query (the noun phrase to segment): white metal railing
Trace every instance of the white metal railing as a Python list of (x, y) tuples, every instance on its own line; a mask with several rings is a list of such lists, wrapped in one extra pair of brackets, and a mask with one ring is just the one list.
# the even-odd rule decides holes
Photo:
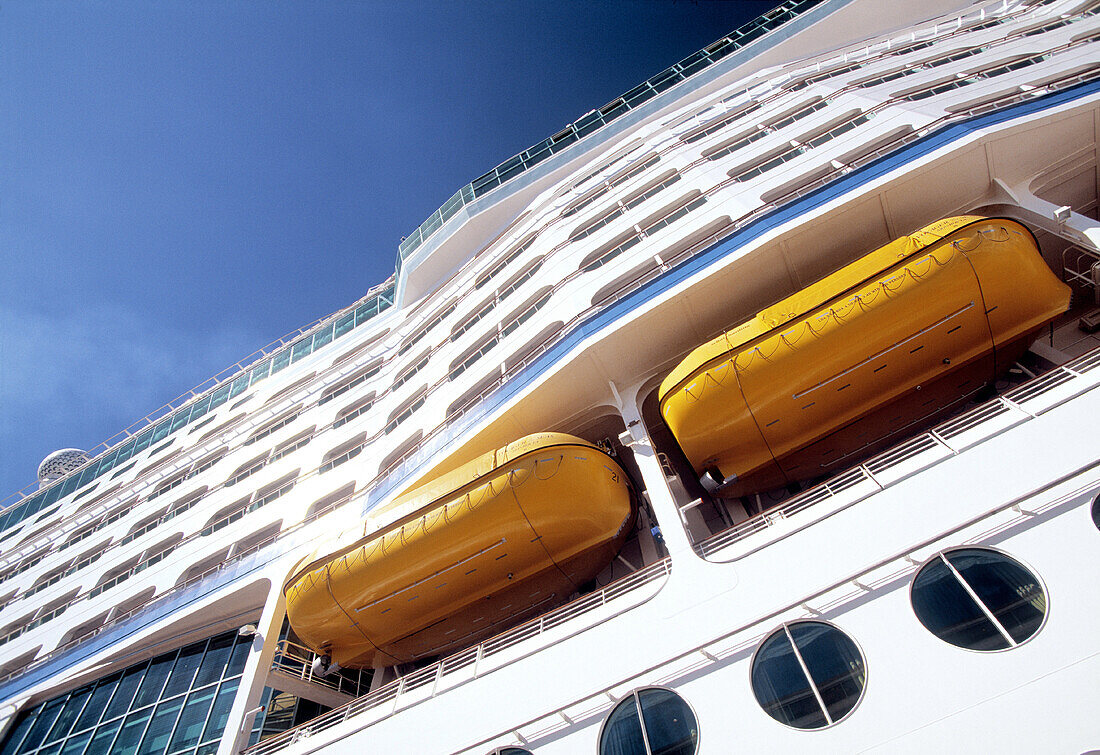
[(487, 659), (523, 641), (537, 636), (572, 619), (579, 617), (670, 574), (671, 563), (669, 558), (665, 558), (610, 584), (597, 592), (591, 593), (537, 618), (393, 681), (346, 705), (335, 709), (299, 726), (266, 739), (244, 751), (252, 755), (258, 755), (280, 751), (301, 739), (323, 731), (365, 711), (389, 706), (374, 722), (384, 720), (399, 711), (402, 696), (432, 684), (431, 698), (440, 693), (438, 686), (442, 679), (461, 670), (469, 670), (471, 678), (479, 677), (479, 666)]
[[(1094, 461), (996, 506), (933, 536), (923, 539), (831, 582), (810, 595), (748, 619), (710, 639), (614, 682), (586, 692), (529, 719), (510, 726), (505, 730), (455, 748), (455, 753), (475, 753), (505, 739), (518, 740), (527, 746), (538, 738), (550, 735), (572, 725), (576, 721), (604, 713), (621, 699), (615, 692), (659, 680), (667, 685), (673, 677), (694, 673), (753, 647), (763, 638), (763, 633), (777, 621), (796, 613), (815, 618), (820, 617), (825, 606), (820, 601), (846, 587), (854, 588), (828, 605), (831, 610), (853, 599), (862, 598), (879, 586), (916, 571), (922, 563), (921, 551), (982, 522), (1010, 510), (1024, 520), (1043, 515), (1087, 492), (1091, 494), (1100, 482), (1095, 473), (1100, 462)], [(1022, 505), (1075, 478), (1093, 472), (1091, 478), (1076, 488), (1049, 501), (1023, 509)], [(880, 580), (868, 578), (881, 570), (896, 565), (896, 570)], [(736, 637), (750, 631), (755, 634), (740, 640)], [(735, 645), (722, 645), (733, 640)]]
[(371, 673), (354, 670), (341, 670), (341, 672), (322, 675), (315, 673), (313, 663), (318, 656), (309, 648), (284, 638), (276, 644), (276, 650), (269, 670), (313, 685), (320, 686), (350, 696), (359, 695), (363, 682), (362, 678), (356, 680), (344, 675), (352, 672), (356, 674)]
[(1036, 415), (1028, 411), (1027, 404), (1074, 380), (1081, 381), (1080, 391), (1067, 393), (1042, 410), (1045, 411), (1066, 401), (1096, 383), (1088, 373), (1100, 366), (1100, 347), (1024, 383), (991, 400), (937, 425), (932, 430), (912, 438), (798, 495), (747, 520), (701, 540), (694, 545), (695, 551), (705, 558), (772, 527), (793, 515), (819, 504), (836, 499), (839, 494), (865, 482), (870, 482), (874, 487), (845, 503), (851, 506), (902, 480), (883, 481), (885, 474), (917, 456), (938, 447), (945, 448), (952, 456), (962, 449), (952, 445), (952, 440), (971, 432), (1009, 412), (1016, 412), (1020, 421), (1027, 421)]

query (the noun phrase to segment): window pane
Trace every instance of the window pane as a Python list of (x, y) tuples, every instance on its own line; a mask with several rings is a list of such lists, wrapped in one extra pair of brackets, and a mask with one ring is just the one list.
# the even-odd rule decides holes
[(271, 373), (274, 374), (287, 366), (290, 362), (290, 349), (288, 348), (275, 355), (271, 361)]
[(608, 718), (601, 734), (599, 751), (599, 755), (647, 755), (637, 711), (636, 699), (633, 694), (618, 704)]
[(80, 714), (91, 691), (91, 687), (87, 687), (80, 690), (74, 691), (69, 697), (45, 741), (46, 743), (57, 741), (68, 735), (75, 721)]
[(850, 712), (860, 698), (865, 682), (865, 671), (862, 657), (854, 642), (841, 631), (827, 624), (816, 622), (803, 622), (790, 625), (789, 630), (832, 720), (838, 721)]
[(1046, 611), (1046, 598), (1038, 579), (1020, 564), (1008, 557), (996, 552), (979, 549), (966, 549), (945, 554), (949, 560), (1017, 644), (1024, 641), (1038, 631)]
[(204, 726), (214, 698), (216, 687), (212, 686), (192, 693), (189, 697), (181, 715), (174, 735), (168, 749), (170, 753), (188, 749), (198, 744)]
[(754, 660), (751, 673), (753, 691), (759, 703), (769, 715), (781, 722), (794, 727), (807, 729), (825, 726), (828, 722), (799, 664), (785, 631), (781, 629), (774, 633), (763, 643)]
[(111, 701), (104, 716), (106, 720), (122, 714), (128, 710), (143, 676), (145, 669), (145, 663), (137, 667), (127, 670), (120, 681), (114, 696)]
[(194, 687), (200, 687), (219, 680), (227, 663), (236, 634), (231, 634), (216, 638), (211, 641), (197, 673), (194, 683)]
[(694, 715), (685, 702), (676, 694), (668, 690), (660, 689), (645, 689), (638, 693), (647, 738), (653, 755), (693, 755), (696, 751), (698, 740), (698, 726)]
[(149, 726), (144, 739), (141, 744), (140, 755), (158, 755), (165, 751), (171, 734), (184, 700), (180, 697), (158, 705)]
[(126, 718), (110, 751), (110, 755), (133, 755), (144, 733), (146, 725), (152, 712), (152, 707), (143, 711), (132, 714)]
[(61, 750), (60, 755), (80, 755), (91, 738), (93, 734), (93, 730), (89, 730), (85, 732), (69, 739)]
[(42, 742), (56, 719), (65, 698), (49, 701), (42, 709), (36, 720), (34, 725), (24, 741), (22, 750), (26, 751), (38, 747)]
[(93, 725), (98, 721), (120, 677), (118, 674), (103, 680), (97, 685), (75, 726), (73, 731), (80, 731)]
[(1009, 644), (969, 595), (941, 559), (937, 558), (922, 568), (915, 578), (912, 589), (912, 604), (917, 617), (926, 628), (938, 637), (951, 644), (968, 649), (985, 651), (1005, 649)]
[(169, 697), (187, 691), (202, 659), (205, 640), (186, 647), (182, 649), (161, 697)]
[(31, 709), (30, 713), (25, 712), (20, 714), (19, 720), (6, 737), (2, 748), (0, 748), (0, 755), (12, 755), (19, 750), (19, 745), (23, 738), (31, 727), (35, 720), (34, 713), (37, 709)]
[(220, 739), (225, 727), (233, 703), (239, 680), (233, 680), (222, 684), (215, 701), (211, 715), (203, 735), (204, 742)]
[(111, 743), (122, 722), (121, 718), (110, 723), (95, 730), (93, 737), (87, 749), (89, 755), (97, 755), (108, 752)]
[(238, 640), (233, 650), (232, 656), (227, 667), (224, 675), (226, 678), (238, 675), (242, 673), (248, 655), (252, 646), (252, 637), (238, 637)]
[(161, 690), (168, 675), (175, 661), (175, 653), (154, 658), (151, 662), (142, 684), (135, 699), (133, 707), (136, 708), (153, 703), (160, 697)]

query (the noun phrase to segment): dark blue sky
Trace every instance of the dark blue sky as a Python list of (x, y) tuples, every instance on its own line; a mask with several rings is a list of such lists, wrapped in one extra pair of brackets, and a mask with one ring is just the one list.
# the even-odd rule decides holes
[(70, 446), (89, 448), (227, 366), (287, 332), (350, 303), (392, 272), (398, 242), (461, 186), (504, 160), (771, 7), (775, 2), (622, 0), (375, 2), (4, 2), (0, 5), (0, 453), (0, 498), (33, 481), (38, 462), (53, 449)]

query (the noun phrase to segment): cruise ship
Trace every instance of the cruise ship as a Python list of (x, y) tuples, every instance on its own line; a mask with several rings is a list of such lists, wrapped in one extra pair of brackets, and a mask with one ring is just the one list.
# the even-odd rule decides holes
[(1100, 237), (1097, 144), (1100, 127), (1100, 6), (1093, 0), (788, 0), (465, 185), (399, 244), (395, 274), (352, 304), (275, 342), (93, 449), (62, 449), (41, 462), (36, 482), (4, 500), (0, 530), (0, 755), (394, 753), (668, 755), (739, 752), (1091, 752), (1100, 749), (1100, 588), (1096, 566), (1100, 543)]

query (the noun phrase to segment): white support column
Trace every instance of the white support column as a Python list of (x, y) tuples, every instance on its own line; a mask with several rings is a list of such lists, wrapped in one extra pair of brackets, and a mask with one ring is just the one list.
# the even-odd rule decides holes
[(668, 486), (665, 475), (641, 415), (640, 402), (643, 397), (639, 395), (642, 385), (635, 386), (622, 395), (612, 383), (612, 392), (622, 417), (633, 440), (630, 446), (642, 477), (654, 515), (660, 528), (667, 549), (672, 557), (673, 573), (684, 568), (692, 569), (705, 563), (698, 555), (692, 546), (680, 514), (679, 508)]
[(276, 649), (279, 634), (286, 611), (284, 594), (278, 581), (271, 581), (269, 594), (256, 628), (252, 648), (246, 661), (242, 677), (224, 731), (217, 755), (235, 755), (245, 746), (254, 721), (268, 674)]

